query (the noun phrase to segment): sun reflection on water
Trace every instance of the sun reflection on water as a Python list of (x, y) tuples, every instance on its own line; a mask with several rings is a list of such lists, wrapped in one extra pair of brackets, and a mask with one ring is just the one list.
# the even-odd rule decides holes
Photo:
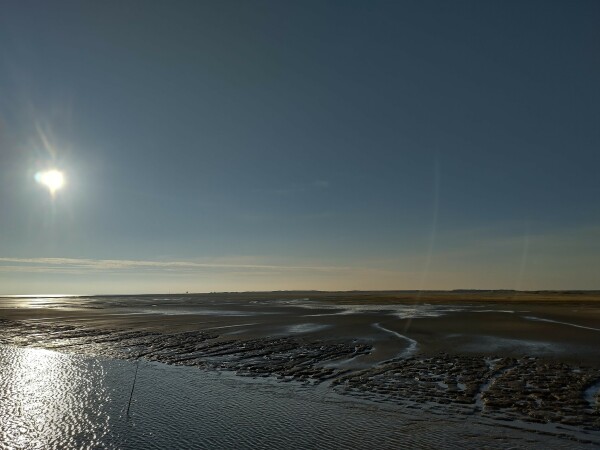
[(27, 348), (16, 351), (6, 348), (0, 348), (0, 364), (2, 368), (2, 376), (0, 380), (0, 424), (0, 448), (22, 449), (83, 448), (93, 448), (95, 443), (90, 441), (90, 436), (100, 437), (106, 433), (108, 417), (103, 417), (100, 412), (89, 407), (91, 402), (103, 404), (108, 400), (104, 391), (94, 380), (102, 377), (102, 367), (92, 367), (89, 362), (48, 350)]
[(81, 301), (79, 296), (73, 295), (11, 295), (9, 296), (0, 296), (0, 301), (4, 308), (28, 308), (32, 309), (53, 308), (61, 308), (76, 307), (81, 305)]

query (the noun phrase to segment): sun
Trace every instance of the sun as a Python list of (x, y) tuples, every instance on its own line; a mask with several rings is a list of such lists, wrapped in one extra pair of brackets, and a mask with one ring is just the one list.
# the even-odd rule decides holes
[(53, 196), (55, 192), (63, 187), (65, 183), (65, 179), (63, 173), (54, 169), (46, 171), (35, 173), (35, 180), (39, 183), (43, 185), (49, 190)]

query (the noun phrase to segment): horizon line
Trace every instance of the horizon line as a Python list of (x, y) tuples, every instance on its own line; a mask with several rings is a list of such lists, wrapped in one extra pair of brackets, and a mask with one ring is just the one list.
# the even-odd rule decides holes
[(208, 295), (231, 294), (262, 294), (285, 293), (336, 293), (340, 294), (359, 293), (458, 293), (476, 293), (480, 292), (507, 293), (560, 293), (565, 294), (570, 293), (574, 294), (579, 293), (600, 293), (600, 289), (541, 289), (527, 290), (505, 289), (501, 288), (495, 289), (488, 289), (478, 288), (474, 289), (464, 288), (459, 288), (455, 289), (394, 289), (372, 290), (326, 290), (304, 289), (276, 290), (220, 291), (198, 292), (174, 292), (134, 293), (94, 294), (0, 294), (0, 298), (19, 298), (42, 297), (54, 298), (69, 297), (79, 298), (88, 297), (142, 296), (161, 295), (169, 296), (182, 295)]

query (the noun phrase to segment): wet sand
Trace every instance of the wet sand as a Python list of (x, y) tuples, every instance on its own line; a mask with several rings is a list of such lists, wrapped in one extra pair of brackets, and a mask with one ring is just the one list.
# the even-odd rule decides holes
[(418, 342), (418, 354), (429, 355), (444, 352), (455, 354), (495, 354), (503, 356), (539, 356), (565, 362), (581, 363), (600, 367), (600, 293), (528, 293), (498, 292), (389, 292), (363, 293), (288, 292), (144, 296), (114, 296), (47, 299), (0, 298), (0, 318), (89, 327), (135, 329), (168, 333), (186, 331), (212, 331), (227, 339), (242, 340), (282, 336), (289, 336), (329, 341), (349, 341), (357, 339), (374, 345), (371, 362), (382, 361), (399, 354), (413, 340)]
[(229, 370), (244, 375), (272, 377), (284, 381), (328, 383), (341, 393), (402, 405), (445, 405), (453, 414), (480, 415), (498, 420), (557, 425), (595, 432), (600, 430), (600, 293), (562, 292), (463, 291), (459, 292), (355, 292), (335, 293), (311, 292), (236, 293), (158, 296), (115, 296), (59, 298), (0, 298), (0, 344), (49, 348), (62, 351), (129, 359), (141, 359), (218, 370)]

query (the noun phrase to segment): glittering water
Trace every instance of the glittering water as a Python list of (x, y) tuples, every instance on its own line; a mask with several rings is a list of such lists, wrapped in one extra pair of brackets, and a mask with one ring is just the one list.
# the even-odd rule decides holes
[(129, 416), (125, 412), (135, 370), (134, 362), (68, 355), (46, 350), (0, 346), (0, 449), (141, 448), (410, 448), (418, 447), (523, 448), (550, 443), (552, 447), (572, 448), (578, 444), (573, 441), (485, 424), (447, 418), (412, 410), (401, 410), (340, 397), (325, 386), (316, 387), (240, 378), (226, 373), (208, 372), (188, 367), (177, 367), (141, 361)]
[(109, 387), (110, 378), (107, 373), (108, 366), (95, 360), (79, 358), (41, 349), (19, 349), (0, 346), (0, 411), (1, 417), (0, 440), (3, 448), (30, 448), (93, 447), (104, 441), (109, 433), (111, 418), (119, 413), (112, 402), (115, 391)]

